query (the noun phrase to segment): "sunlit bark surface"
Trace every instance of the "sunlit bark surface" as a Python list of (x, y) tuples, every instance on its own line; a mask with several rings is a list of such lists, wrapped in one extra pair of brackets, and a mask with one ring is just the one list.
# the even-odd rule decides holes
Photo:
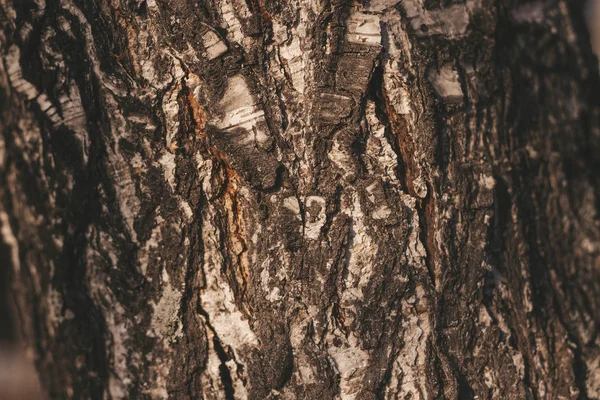
[(578, 1), (445, 0), (282, 0), (0, 0), (0, 204), (1, 262), (12, 269), (14, 296), (22, 328), (49, 398), (138, 399), (551, 399), (600, 398), (600, 233), (598, 216), (600, 187), (599, 77)]

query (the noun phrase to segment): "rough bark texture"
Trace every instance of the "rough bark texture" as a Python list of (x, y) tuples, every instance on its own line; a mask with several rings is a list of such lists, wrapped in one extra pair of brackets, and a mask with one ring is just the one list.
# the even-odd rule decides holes
[(600, 398), (600, 237), (599, 220), (600, 84), (578, 2), (553, 0), (525, 3), (508, 0), (376, 0), (356, 2), (333, 0), (0, 0), (0, 218), (2, 263), (12, 267), (14, 296), (23, 333), (35, 355), (42, 382), (50, 398), (363, 399), (551, 399)]

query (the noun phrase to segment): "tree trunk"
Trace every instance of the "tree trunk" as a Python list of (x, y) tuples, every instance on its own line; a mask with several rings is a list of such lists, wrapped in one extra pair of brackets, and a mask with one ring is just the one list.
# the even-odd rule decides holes
[(549, 399), (600, 398), (600, 129), (600, 80), (578, 1), (552, 0), (527, 3), (509, 0), (285, 0), (0, 0), (0, 221), (2, 265), (9, 264), (21, 330), (36, 357), (42, 383), (50, 398), (99, 399), (437, 399)]

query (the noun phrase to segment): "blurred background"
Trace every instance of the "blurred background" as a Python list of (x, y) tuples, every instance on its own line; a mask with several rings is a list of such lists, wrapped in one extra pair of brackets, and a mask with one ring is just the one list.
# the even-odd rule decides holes
[[(33, 355), (26, 355), (24, 346), (19, 342), (17, 325), (18, 321), (11, 308), (10, 292), (10, 271), (7, 261), (0, 259), (0, 400), (37, 400), (42, 399), (40, 388), (33, 364)], [(0, 238), (0, 256), (9, 254), (2, 240)], [(0, 224), (0, 234), (3, 228)]]
[[(27, 354), (24, 347), (18, 337), (18, 321), (11, 309), (9, 274), (10, 274), (7, 263), (0, 260), (0, 400), (37, 400), (42, 399), (40, 388), (33, 364), (33, 354)], [(593, 47), (596, 54), (600, 54), (600, 0), (589, 0), (584, 10)], [(7, 254), (6, 249), (1, 248), (5, 244), (0, 240), (0, 255)]]
[(600, 55), (600, 0), (590, 0), (587, 4), (585, 12), (586, 17), (592, 43), (593, 48), (596, 55)]

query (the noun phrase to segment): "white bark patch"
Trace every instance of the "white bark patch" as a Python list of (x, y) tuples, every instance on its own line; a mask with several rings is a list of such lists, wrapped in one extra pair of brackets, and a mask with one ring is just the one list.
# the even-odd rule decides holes
[(182, 293), (178, 290), (172, 287), (171, 283), (167, 280), (163, 278), (163, 285), (164, 289), (161, 297), (158, 303), (153, 305), (154, 312), (153, 313), (149, 331), (147, 333), (148, 336), (162, 338), (165, 347), (167, 347), (178, 338), (182, 336), (182, 325), (178, 315), (181, 301)]
[(418, 285), (416, 296), (408, 300), (403, 301), (403, 308), (415, 308), (414, 313), (406, 316), (402, 323), (404, 344), (393, 364), (391, 378), (386, 390), (386, 398), (405, 398), (425, 400), (429, 398), (426, 386), (426, 372), (427, 360), (426, 356), (427, 344), (431, 329), (427, 313), (420, 313), (415, 309), (424, 310), (428, 308), (427, 300), (423, 295), (424, 291), (422, 287)]
[(461, 85), (459, 79), (458, 72), (453, 68), (451, 64), (447, 63), (441, 67), (439, 71), (431, 70), (428, 75), (429, 80), (438, 94), (445, 99), (461, 99), (463, 96)]
[(367, 7), (366, 5), (365, 11), (379, 13), (388, 9), (392, 7), (401, 2), (401, 0), (372, 0), (370, 1), (369, 1)]
[(319, 238), (322, 228), (326, 221), (326, 202), (323, 197), (315, 196), (308, 196), (305, 201), (305, 207), (307, 216), (306, 219), (306, 224), (304, 232), (307, 238), (315, 240)]
[(224, 24), (224, 28), (228, 31), (227, 37), (230, 42), (236, 42), (243, 46), (244, 43), (245, 36), (243, 32), (241, 24), (238, 18), (238, 14), (241, 17), (249, 17), (251, 14), (245, 2), (225, 0), (221, 4), (221, 12)]
[(378, 180), (367, 187), (366, 190), (368, 194), (368, 198), (370, 202), (374, 204), (374, 205), (381, 204), (376, 210), (372, 212), (371, 217), (375, 220), (379, 220), (386, 219), (392, 212), (391, 210), (385, 202), (385, 198), (383, 201), (384, 204), (376, 198), (376, 192), (381, 191), (381, 186)]
[(361, 349), (358, 339), (352, 334), (347, 337), (337, 328), (332, 332), (328, 332), (326, 340), (328, 344), (327, 351), (330, 356), (333, 360), (340, 377), (340, 398), (346, 400), (352, 400), (356, 398), (363, 386), (362, 382), (369, 364), (370, 354), (368, 351)]
[(203, 44), (206, 50), (206, 55), (209, 60), (213, 60), (223, 54), (227, 51), (227, 47), (225, 43), (221, 39), (215, 31), (208, 30), (202, 37)]
[[(293, 77), (294, 86), (299, 93), (304, 93), (308, 84), (312, 80), (314, 69), (314, 62), (311, 58), (312, 53), (310, 50), (313, 43), (310, 28), (310, 24), (303, 22), (309, 20), (321, 12), (322, 6), (319, 0), (313, 0), (300, 7), (299, 12), (299, 18), (302, 22), (291, 31), (292, 38), (297, 37), (300, 42), (299, 46), (302, 58), (303, 59), (291, 62), (297, 66), (290, 65), (290, 70)], [(299, 115), (302, 115), (302, 108), (298, 108)], [(306, 123), (310, 125), (310, 116)], [(295, 52), (290, 53), (295, 55)], [(294, 78), (296, 75), (298, 79)]]
[(419, 170), (419, 176), (415, 178), (412, 182), (413, 188), (415, 192), (416, 195), (420, 198), (424, 199), (427, 195), (428, 191), (426, 183), (421, 174), (423, 172)]
[(11, 263), (16, 275), (18, 276), (20, 269), (19, 249), (19, 245), (18, 241), (13, 232), (10, 224), (10, 220), (8, 214), (2, 210), (0, 210), (0, 237), (4, 243), (10, 250)]
[(393, 99), (392, 106), (396, 114), (401, 115), (409, 115), (414, 112), (412, 111), (410, 93), (407, 87), (405, 76), (401, 76), (395, 70), (397, 67), (397, 62), (390, 61), (385, 64), (385, 74), (384, 85), (389, 98)]
[(290, 321), (290, 342), (293, 348), (294, 360), (294, 374), (296, 379), (300, 382), (304, 382), (308, 384), (313, 382), (317, 374), (313, 365), (312, 365), (310, 357), (308, 357), (304, 348), (304, 342), (309, 334), (309, 330), (313, 319), (303, 310), (299, 310), (298, 315)]
[(292, 196), (283, 200), (283, 206), (290, 211), (300, 220), (302, 220), (302, 218), (300, 212), (300, 206), (299, 202), (297, 198), (293, 196)]
[(171, 76), (167, 74), (162, 75), (162, 80), (157, 76), (156, 63), (163, 55), (163, 53), (157, 53), (154, 48), (150, 48), (149, 44), (161, 40), (156, 37), (156, 32), (151, 30), (147, 25), (139, 25), (134, 34), (130, 35), (129, 39), (132, 43), (131, 52), (133, 65), (136, 73), (149, 82), (151, 82), (153, 87), (163, 89), (170, 82)]
[[(178, 96), (181, 86), (178, 82), (177, 84), (164, 95), (162, 103), (162, 108), (164, 115), (166, 147), (169, 149), (173, 148), (173, 141), (179, 129), (180, 124), (179, 119), (179, 113)], [(173, 68), (174, 72), (178, 72), (176, 68)]]
[[(596, 357), (590, 360), (586, 360), (586, 364), (588, 372), (586, 382), (588, 394), (590, 396), (600, 396), (600, 355), (596, 355)], [(598, 346), (595, 348), (599, 348)], [(598, 345), (598, 343), (595, 344)]]
[(199, 152), (197, 152), (194, 157), (194, 159), (198, 172), (198, 178), (202, 183), (202, 188), (205, 193), (210, 193), (212, 188), (211, 181), (210, 183), (210, 178), (212, 170), (212, 159), (205, 160)]
[[(244, 400), (248, 399), (248, 392), (244, 383), (241, 379), (232, 379), (232, 384), (234, 391), (234, 398), (237, 399)], [(234, 377), (238, 375), (237, 368), (237, 363), (233, 360), (228, 360), (225, 364), (229, 371), (230, 376)]]
[(383, 181), (399, 185), (399, 182), (396, 174), (398, 163), (396, 154), (385, 136), (385, 127), (377, 117), (375, 113), (375, 102), (368, 101), (366, 107), (366, 117), (370, 133), (366, 149), (366, 159), (368, 167), (370, 173), (374, 174), (378, 170), (382, 171), (381, 177)]
[(350, 16), (347, 22), (347, 33), (346, 37), (349, 42), (357, 43), (375, 46), (379, 46), (381, 43), (381, 33), (379, 17), (375, 15), (358, 12), (354, 12)]
[(193, 218), (193, 211), (190, 205), (186, 200), (180, 199), (179, 200), (179, 207), (188, 223), (192, 222)]
[(352, 158), (350, 154), (341, 147), (336, 137), (333, 141), (332, 147), (328, 154), (329, 160), (337, 167), (344, 172), (344, 178), (346, 178), (352, 174), (352, 170), (351, 166)]
[[(241, 144), (251, 145), (255, 143), (262, 144), (267, 144), (269, 137), (264, 129), (266, 123), (263, 110), (259, 108), (259, 105), (250, 91), (244, 77), (239, 74), (229, 79), (226, 91), (219, 104), (224, 115), (220, 118), (211, 121), (217, 128), (228, 131), (237, 128), (241, 128), (247, 131), (248, 135), (241, 141)], [(261, 122), (261, 126), (257, 125)]]
[[(364, 220), (365, 216), (362, 210), (358, 194), (354, 192), (351, 196), (351, 203), (342, 206), (345, 213), (352, 218), (352, 229), (349, 240), (348, 257), (347, 261), (348, 265), (347, 269), (348, 273), (345, 283), (345, 289), (342, 293), (340, 303), (343, 308), (348, 310), (354, 312), (355, 307), (353, 303), (364, 298), (362, 289), (367, 285), (373, 272), (373, 266), (376, 256), (378, 248), (376, 244), (368, 234)], [(347, 321), (350, 325), (353, 319), (349, 316), (353, 313), (348, 313)]]
[(209, 329), (207, 329), (208, 357), (206, 368), (201, 376), (202, 388), (210, 388), (210, 395), (206, 397), (206, 399), (215, 400), (225, 400), (225, 392), (220, 373), (220, 368), (221, 362), (214, 347), (214, 333)]
[[(236, 360), (240, 361), (244, 353), (250, 347), (258, 346), (258, 339), (251, 329), (248, 321), (236, 306), (233, 292), (221, 273), (224, 260), (220, 250), (220, 243), (218, 229), (211, 223), (215, 217), (213, 208), (209, 207), (205, 212), (203, 220), (205, 224), (202, 234), (204, 246), (204, 261), (205, 287), (201, 296), (202, 307), (209, 316), (210, 322), (221, 342), (233, 350)], [(235, 373), (233, 379), (239, 379)]]
[(298, 92), (302, 94), (304, 93), (306, 85), (305, 76), (306, 64), (304, 58), (305, 53), (302, 49), (301, 44), (301, 39), (295, 27), (293, 28), (290, 36), (288, 38), (287, 27), (275, 21), (273, 23), (273, 28), (277, 35), (277, 39), (279, 46), (279, 56), (284, 66), (287, 67), (287, 72), (294, 88)]
[(436, 35), (438, 34), (443, 35), (450, 39), (456, 39), (465, 35), (470, 21), (470, 17), (479, 6), (479, 0), (469, 0), (464, 4), (458, 4), (448, 7), (436, 10), (427, 10), (424, 5), (424, 0), (404, 0), (401, 3), (406, 12), (412, 27), (418, 35), (423, 36)]
[(261, 279), (261, 286), (264, 292), (267, 293), (266, 298), (268, 300), (271, 302), (275, 302), (279, 301), (283, 298), (280, 294), (280, 289), (276, 286), (271, 289), (269, 284), (271, 279), (268, 268), (268, 266), (272, 260), (268, 257), (262, 265), (262, 271), (260, 275)]
[(395, 60), (402, 55), (407, 58), (402, 61), (412, 66), (412, 61), (411, 54), (412, 44), (407, 32), (404, 28), (402, 24), (398, 24), (397, 21), (403, 17), (399, 10), (395, 8), (391, 8), (381, 15), (381, 19), (385, 25), (389, 38), (386, 42), (386, 50), (391, 57), (391, 60)]
[(491, 176), (483, 174), (480, 174), (479, 179), (479, 185), (489, 190), (493, 190), (495, 187), (496, 183), (495, 179)]
[[(411, 42), (406, 32), (398, 26), (396, 22), (401, 16), (399, 12), (394, 9), (394, 12), (385, 15), (386, 26), (390, 28), (388, 32), (390, 36), (389, 43), (390, 58), (383, 63), (384, 71), (384, 92), (394, 112), (403, 118), (406, 124), (407, 132), (411, 137), (416, 135), (416, 126), (417, 122), (424, 111), (422, 104), (418, 101), (413, 101), (411, 93), (413, 89), (411, 84), (409, 83), (408, 74), (401, 72), (405, 65), (412, 66), (412, 61), (410, 57), (411, 51)], [(417, 146), (413, 158), (418, 160), (423, 157), (422, 151)], [(413, 141), (418, 143), (418, 139)]]
[(391, 214), (392, 213), (391, 208), (390, 210), (388, 206), (382, 206), (378, 208), (372, 213), (372, 218), (375, 220), (384, 220), (388, 218)]
[[(421, 229), (419, 225), (419, 218), (417, 213), (415, 211), (409, 225), (411, 229), (409, 236), (407, 249), (406, 251), (406, 255), (410, 265), (422, 268), (426, 268), (425, 262), (424, 260), (427, 255), (425, 248), (420, 238)], [(416, 200), (412, 195), (401, 194), (402, 202), (409, 208), (413, 210), (417, 209)]]
[(177, 166), (175, 159), (175, 155), (166, 151), (159, 160), (163, 170), (163, 174), (166, 180), (174, 193), (175, 190), (175, 170)]

